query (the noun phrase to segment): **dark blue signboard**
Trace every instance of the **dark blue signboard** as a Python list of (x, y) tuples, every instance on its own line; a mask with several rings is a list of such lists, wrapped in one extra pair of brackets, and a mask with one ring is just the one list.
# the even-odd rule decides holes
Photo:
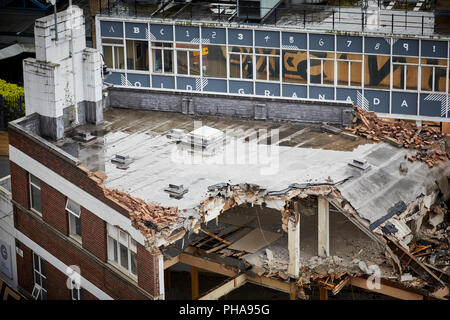
[(197, 78), (183, 77), (177, 77), (176, 79), (177, 85), (177, 89), (183, 90), (194, 91), (201, 91), (200, 83), (199, 78), (196, 82)]
[(172, 25), (152, 24), (150, 26), (150, 39), (153, 40), (173, 41), (173, 27)]
[(118, 37), (122, 38), (123, 36), (123, 23), (121, 22), (101, 21), (101, 36), (104, 37)]
[(302, 98), (306, 98), (307, 96), (307, 87), (302, 85), (296, 85), (284, 84), (282, 88), (283, 93), (283, 97)]
[(149, 37), (148, 30), (148, 25), (143, 23), (125, 23), (125, 28), (126, 38), (142, 39), (146, 39)]
[(253, 41), (252, 30), (238, 29), (228, 29), (228, 43), (232, 45), (251, 46), (253, 45)]
[(391, 112), (398, 114), (417, 115), (417, 93), (397, 92), (392, 92), (392, 97)]
[(199, 27), (185, 26), (175, 26), (175, 37), (176, 41), (183, 42), (200, 43)]
[(152, 87), (154, 88), (171, 89), (175, 89), (175, 84), (174, 77), (170, 76), (164, 76), (156, 75), (152, 75)]
[(227, 91), (227, 82), (226, 80), (210, 79), (206, 79), (206, 83), (203, 89), (204, 91), (217, 92), (221, 92), (226, 93)]
[(255, 82), (255, 87), (256, 95), (260, 95), (269, 97), (272, 96), (280, 96), (280, 86), (279, 84), (269, 83)]
[(349, 52), (362, 53), (362, 37), (352, 36), (337, 36), (337, 51), (340, 52)]
[(385, 54), (389, 55), (390, 53), (390, 39), (381, 38), (375, 37), (367, 37), (365, 38), (364, 47), (364, 52), (367, 53), (381, 54)]
[(358, 93), (361, 100), (361, 91), (356, 89), (338, 88), (336, 90), (336, 100), (343, 101), (355, 104), (359, 104), (358, 101)]
[(397, 39), (393, 40), (395, 41), (393, 45), (393, 55), (412, 56), (419, 56), (419, 40), (409, 39)]
[(309, 98), (313, 99), (326, 100), (334, 100), (334, 88), (326, 87), (322, 87), (310, 86), (309, 89)]
[(310, 34), (309, 37), (309, 49), (312, 50), (335, 51), (334, 39), (334, 35), (316, 34)]
[(297, 33), (287, 32), (283, 32), (282, 35), (282, 44), (283, 48), (288, 49), (294, 49), (292, 50), (299, 49), (306, 49), (307, 47), (307, 34)]
[(107, 83), (118, 85), (125, 85), (125, 80), (124, 82), (125, 76), (125, 74), (123, 73), (119, 73), (113, 72), (108, 76), (106, 77), (104, 81)]
[(448, 52), (448, 42), (446, 41), (438, 41), (426, 40), (422, 40), (421, 43), (421, 51), (422, 49), (421, 56), (424, 57), (447, 58)]
[(262, 47), (264, 47), (279, 48), (280, 44), (280, 36), (279, 32), (269, 31), (261, 31), (257, 30), (256, 32), (255, 30), (255, 46)]
[(202, 43), (209, 44), (226, 44), (226, 29), (220, 28), (202, 27), (202, 34), (201, 39), (202, 37)]
[(420, 93), (420, 109), (419, 114), (425, 116), (445, 117), (447, 108), (447, 98), (445, 93)]
[(234, 80), (230, 80), (229, 83), (229, 93), (246, 94), (253, 94), (253, 82), (239, 81)]
[(366, 89), (364, 92), (365, 100), (368, 105), (369, 109), (369, 110), (381, 113), (389, 113), (389, 91), (369, 90)]
[(132, 86), (139, 87), (150, 87), (150, 79), (149, 75), (143, 74), (134, 74), (128, 73), (127, 76), (127, 84)]

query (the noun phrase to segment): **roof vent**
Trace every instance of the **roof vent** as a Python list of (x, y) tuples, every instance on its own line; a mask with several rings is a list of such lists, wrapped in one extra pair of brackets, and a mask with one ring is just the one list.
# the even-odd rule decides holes
[(165, 136), (168, 138), (177, 142), (180, 142), (186, 135), (187, 134), (185, 130), (183, 129), (173, 129), (169, 131), (169, 133)]
[(206, 126), (202, 126), (186, 135), (186, 136), (183, 140), (184, 144), (205, 149), (212, 146), (216, 146), (224, 142), (225, 138), (225, 134), (221, 131), (217, 129)]
[(84, 142), (88, 142), (97, 138), (93, 134), (92, 136), (90, 132), (86, 132), (76, 131), (73, 137), (75, 141), (76, 140)]
[(179, 185), (169, 184), (169, 187), (163, 190), (171, 195), (169, 196), (177, 199), (181, 199), (182, 198), (184, 194), (188, 192), (188, 189), (186, 189), (182, 186), (184, 185)]
[(364, 170), (368, 169), (371, 165), (367, 163), (367, 160), (359, 159), (354, 159), (352, 162), (348, 163), (351, 166), (355, 167), (359, 169)]
[(116, 163), (117, 163), (117, 168), (122, 169), (128, 169), (130, 163), (131, 164), (133, 161), (133, 159), (127, 155), (125, 156), (116, 154), (114, 158), (111, 159), (111, 162)]

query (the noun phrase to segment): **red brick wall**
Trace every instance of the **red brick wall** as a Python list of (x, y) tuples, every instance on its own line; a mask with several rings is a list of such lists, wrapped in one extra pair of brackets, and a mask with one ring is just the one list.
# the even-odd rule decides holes
[(95, 181), (89, 178), (88, 174), (80, 168), (51, 152), (50, 151), (20, 132), (16, 131), (10, 127), (8, 130), (9, 142), (10, 144), (42, 164), (59, 175), (66, 179), (112, 208), (129, 218), (128, 210), (106, 197), (101, 187), (99, 187)]
[(82, 243), (83, 248), (84, 248), (96, 256), (103, 261), (107, 260), (106, 228), (106, 223), (101, 219), (86, 209), (81, 207), (81, 221)]
[[(56, 257), (68, 266), (73, 265), (79, 266), (81, 271), (81, 275), (104, 292), (115, 299), (150, 299), (134, 285), (128, 282), (116, 272), (104, 266), (67, 239), (59, 237), (55, 232), (44, 225), (39, 220), (39, 218), (35, 218), (28, 213), (16, 208), (15, 219), (15, 227), (21, 232), (45, 249), (51, 254)], [(23, 266), (19, 260), (22, 258), (18, 257), (18, 275), (19, 279), (23, 279), (25, 285), (28, 279), (26, 265), (29, 264), (31, 271), (32, 263), (24, 261)], [(142, 268), (141, 272), (151, 272), (153, 266), (138, 263), (138, 267)], [(31, 293), (32, 287), (23, 285), (23, 288)], [(140, 287), (144, 290), (150, 290), (146, 287)], [(153, 291), (146, 291), (151, 295)], [(49, 273), (48, 278), (53, 277)]]
[(138, 243), (137, 244), (137, 262), (138, 282), (139, 286), (154, 296), (159, 296), (159, 276), (158, 272), (159, 268), (158, 263), (158, 254), (153, 254), (146, 250), (145, 247)]
[(84, 289), (82, 289), (82, 300), (98, 300), (98, 298), (91, 294), (91, 293)]
[(33, 267), (33, 263), (32, 252), (30, 249), (16, 239), (16, 247), (20, 248), (23, 252), (23, 257), (17, 254), (16, 255), (17, 266), (18, 284), (24, 290), (31, 294), (32, 290), (34, 286)]
[(45, 183), (41, 180), (41, 188), (42, 210), (42, 219), (55, 228), (63, 234), (68, 235), (69, 231), (68, 226), (68, 215), (65, 209), (66, 201), (66, 197), (55, 189)]
[(64, 274), (47, 262), (45, 262), (46, 267), (47, 287), (47, 294), (48, 300), (71, 300), (71, 292), (68, 288), (66, 282), (68, 278), (67, 275)]
[(11, 186), (12, 190), (12, 197), (16, 202), (20, 203), (23, 207), (28, 208), (30, 207), (29, 200), (30, 199), (29, 194), (28, 173), (22, 168), (14, 163), (15, 162), (10, 161)]

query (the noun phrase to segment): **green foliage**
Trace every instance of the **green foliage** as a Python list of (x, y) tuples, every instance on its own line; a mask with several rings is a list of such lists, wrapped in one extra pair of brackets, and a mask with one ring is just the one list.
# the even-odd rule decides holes
[(0, 79), (0, 94), (3, 98), (3, 103), (1, 107), (7, 109), (8, 121), (10, 121), (25, 116), (25, 114), (24, 88), (19, 86), (15, 84), (9, 83), (4, 80)]

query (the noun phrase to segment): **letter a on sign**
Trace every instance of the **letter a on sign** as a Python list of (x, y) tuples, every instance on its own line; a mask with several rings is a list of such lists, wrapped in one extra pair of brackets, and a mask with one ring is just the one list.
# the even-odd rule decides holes
[(350, 97), (349, 95), (346, 100), (346, 102), (353, 102), (353, 101)]
[(114, 33), (115, 31), (112, 25), (109, 30), (110, 33)]
[(408, 105), (406, 101), (407, 100), (403, 100), (402, 105), (401, 103), (401, 107), (408, 107)]

